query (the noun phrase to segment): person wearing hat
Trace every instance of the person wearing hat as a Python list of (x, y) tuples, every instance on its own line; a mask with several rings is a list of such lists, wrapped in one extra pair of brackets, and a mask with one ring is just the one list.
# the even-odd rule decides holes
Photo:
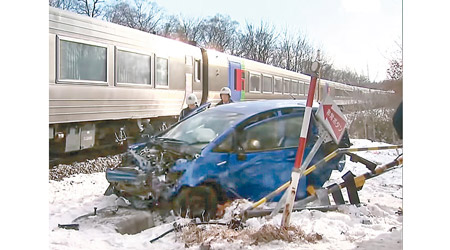
[(182, 110), (179, 117), (179, 121), (182, 120), (194, 111), (194, 110), (198, 108), (197, 101), (197, 97), (194, 95), (196, 94), (191, 93), (187, 98), (186, 103), (188, 106)]
[(220, 101), (215, 105), (218, 106), (224, 104), (233, 103), (233, 100), (231, 98), (231, 90), (227, 87), (223, 87), (220, 92), (220, 95), (221, 101)]

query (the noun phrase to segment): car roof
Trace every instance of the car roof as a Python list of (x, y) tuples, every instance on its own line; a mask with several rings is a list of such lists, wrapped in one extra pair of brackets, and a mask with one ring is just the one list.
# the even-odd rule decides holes
[[(237, 102), (228, 104), (220, 105), (214, 108), (217, 111), (221, 110), (225, 112), (236, 112), (241, 113), (248, 117), (249, 116), (260, 113), (265, 111), (270, 110), (281, 108), (285, 108), (306, 107), (306, 100), (260, 100), (258, 101), (251, 101)], [(312, 104), (315, 108), (319, 106), (317, 103)]]

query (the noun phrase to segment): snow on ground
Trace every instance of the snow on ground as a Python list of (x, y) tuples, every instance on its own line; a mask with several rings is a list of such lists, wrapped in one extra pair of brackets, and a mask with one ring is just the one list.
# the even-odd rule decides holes
[[(332, 212), (306, 211), (294, 212), (291, 217), (291, 225), (302, 231), (306, 235), (320, 234), (320, 238), (312, 242), (301, 240), (295, 240), (291, 242), (276, 240), (267, 243), (261, 242), (255, 244), (255, 240), (239, 236), (246, 234), (250, 235), (266, 226), (280, 226), (282, 213), (271, 219), (261, 218), (251, 218), (246, 223), (246, 228), (242, 231), (237, 233), (225, 227), (215, 226), (200, 226), (207, 229), (197, 233), (209, 232), (203, 243), (209, 243), (211, 249), (392, 249), (403, 249), (403, 216), (399, 212), (402, 208), (402, 167), (367, 181), (362, 190), (358, 192), (363, 205), (359, 207), (353, 206), (348, 206)], [(107, 219), (100, 220), (94, 216), (83, 218), (77, 221), (80, 225), (79, 231), (58, 228), (58, 224), (69, 224), (79, 216), (93, 212), (94, 207), (98, 207), (98, 214), (107, 215), (108, 209), (102, 212), (101, 208), (119, 205), (122, 201), (115, 196), (102, 196), (108, 185), (104, 173), (80, 174), (59, 181), (49, 181), (49, 239), (50, 249), (176, 249), (188, 247), (192, 249), (200, 249), (200, 244), (184, 244), (182, 236), (186, 236), (186, 232), (170, 233), (153, 243), (148, 242), (155, 238), (173, 227), (173, 220), (168, 222), (157, 220), (156, 226), (133, 235), (116, 233), (115, 224), (120, 216), (112, 216)], [(357, 152), (362, 156), (379, 164), (387, 163), (395, 159), (399, 152), (395, 150)], [(329, 182), (340, 181), (339, 177), (349, 169), (357, 176), (368, 171), (362, 164), (351, 162), (347, 156), (346, 169), (342, 172), (333, 172)], [(352, 140), (353, 147), (381, 146), (386, 144), (362, 140)], [(240, 204), (236, 202), (229, 207), (222, 221), (226, 222), (232, 215), (234, 206)], [(187, 218), (173, 218), (177, 223), (184, 224), (189, 223)], [(242, 205), (238, 208), (244, 208), (251, 204), (246, 201), (241, 201)], [(134, 211), (135, 215), (143, 211)], [(347, 198), (345, 190), (343, 194)]]

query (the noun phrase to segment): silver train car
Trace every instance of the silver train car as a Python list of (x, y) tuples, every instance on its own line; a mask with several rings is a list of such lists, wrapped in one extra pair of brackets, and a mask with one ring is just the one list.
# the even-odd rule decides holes
[[(188, 95), (193, 92), (202, 103), (210, 102), (214, 104), (219, 101), (219, 90), (226, 85), (231, 89), (233, 101), (241, 101), (265, 99), (305, 99), (308, 91), (310, 76), (301, 74), (253, 61), (202, 48), (104, 21), (49, 7), (49, 137), (50, 155), (60, 155), (90, 149), (99, 149), (117, 146), (136, 141), (143, 129), (150, 126), (157, 130), (162, 129), (176, 121)], [(353, 94), (371, 90), (329, 81), (321, 80), (321, 86), (316, 93), (316, 98), (320, 98), (321, 92), (328, 91), (339, 105), (345, 105), (355, 101)]]

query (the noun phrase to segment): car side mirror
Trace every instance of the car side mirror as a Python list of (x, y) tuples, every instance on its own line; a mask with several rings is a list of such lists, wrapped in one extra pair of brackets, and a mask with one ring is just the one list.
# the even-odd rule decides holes
[(237, 158), (239, 161), (243, 161), (247, 159), (246, 153), (244, 148), (243, 145), (243, 139), (242, 135), (243, 133), (242, 129), (237, 129), (233, 136), (236, 143), (235, 145), (235, 149), (237, 154)]
[(243, 161), (247, 159), (247, 157), (245, 151), (242, 147), (238, 146), (237, 153), (237, 158), (239, 161)]

